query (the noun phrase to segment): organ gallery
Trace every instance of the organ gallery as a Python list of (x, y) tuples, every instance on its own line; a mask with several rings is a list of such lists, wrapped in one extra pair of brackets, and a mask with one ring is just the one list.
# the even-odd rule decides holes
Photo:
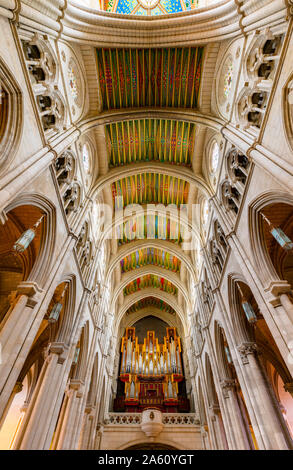
[(71, 450), (118, 451), (122, 464), (124, 451), (164, 451), (171, 457), (189, 451), (242, 450), (293, 450), (293, 0), (0, 0), (0, 450)]
[(154, 331), (148, 331), (143, 344), (138, 344), (138, 339), (135, 335), (135, 328), (126, 328), (126, 334), (122, 339), (121, 352), (120, 371), (119, 380), (125, 384), (124, 398), (117, 397), (114, 407), (118, 411), (122, 410), (129, 411), (141, 411), (145, 408), (155, 407), (165, 412), (189, 411), (188, 401), (185, 394), (180, 393), (178, 384), (184, 382), (184, 377), (181, 350), (181, 343), (174, 328), (167, 328), (166, 336), (163, 344), (159, 344)]

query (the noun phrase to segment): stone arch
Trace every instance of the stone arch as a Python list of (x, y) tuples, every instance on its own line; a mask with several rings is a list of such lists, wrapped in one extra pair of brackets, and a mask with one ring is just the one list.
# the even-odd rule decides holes
[(79, 343), (80, 351), (74, 374), (72, 378), (83, 381), (84, 383), (87, 369), (88, 352), (89, 346), (89, 321), (87, 321), (84, 325), (81, 330), (80, 337), (78, 343)]
[(65, 282), (69, 284), (68, 291), (68, 295), (64, 310), (62, 321), (59, 329), (56, 335), (56, 341), (68, 345), (70, 344), (72, 337), (72, 330), (74, 322), (75, 316), (76, 294), (76, 279), (75, 275), (71, 274), (64, 274), (62, 279), (59, 283)]
[(27, 193), (22, 193), (17, 196), (17, 198), (12, 201), (5, 207), (4, 211), (6, 214), (10, 211), (22, 205), (31, 205), (39, 208), (45, 216), (42, 223), (42, 241), (37, 259), (27, 279), (38, 283), (41, 288), (47, 280), (48, 272), (50, 272), (55, 246), (56, 216), (55, 206), (45, 197), (37, 194)]
[(95, 354), (95, 355), (93, 364), (92, 369), (90, 382), (88, 391), (87, 400), (87, 405), (94, 406), (96, 405), (97, 395), (98, 382), (99, 364), (98, 353)]
[(225, 353), (224, 349), (223, 338), (221, 331), (221, 327), (217, 320), (214, 322), (215, 346), (215, 350), (217, 358), (217, 362), (219, 370), (219, 374), (221, 379), (230, 378), (230, 372), (228, 367), (227, 366), (227, 361), (225, 357)]
[(115, 268), (121, 260), (134, 252), (138, 249), (149, 248), (160, 249), (172, 255), (177, 257), (181, 262), (183, 262), (188, 271), (195, 280), (196, 278), (196, 272), (192, 263), (191, 262), (189, 257), (181, 248), (169, 241), (161, 239), (156, 240), (146, 239), (141, 240), (136, 240), (118, 248), (117, 254), (110, 259), (109, 267), (107, 272), (106, 279), (110, 276)]
[(193, 184), (200, 189), (206, 197), (212, 197), (212, 192), (206, 181), (201, 177), (194, 174), (193, 171), (187, 168), (175, 166), (167, 163), (149, 162), (144, 162), (142, 163), (138, 163), (126, 165), (112, 169), (105, 176), (101, 176), (94, 187), (92, 188), (90, 196), (94, 198), (96, 193), (101, 191), (107, 186), (125, 177), (145, 173), (160, 173), (164, 175), (171, 176), (184, 180), (191, 184)]
[[(154, 448), (157, 450), (184, 450), (184, 446), (179, 446), (176, 442), (176, 444), (172, 441), (164, 439), (160, 439), (158, 442), (154, 442), (153, 445), (159, 446)], [(144, 439), (137, 439), (139, 440), (134, 440), (122, 445), (122, 446), (118, 447), (117, 450), (141, 450), (136, 446), (145, 445), (152, 446), (152, 442), (148, 442)], [(163, 446), (161, 449), (160, 445)], [(148, 448), (152, 449), (152, 447)]]
[(118, 286), (114, 291), (112, 297), (112, 305), (114, 305), (119, 295), (127, 284), (133, 281), (138, 278), (148, 274), (153, 274), (164, 278), (174, 284), (177, 289), (181, 292), (188, 306), (190, 304), (188, 293), (184, 285), (181, 281), (179, 277), (173, 273), (163, 269), (156, 266), (148, 265), (150, 266), (145, 266), (141, 268), (138, 268), (132, 272), (126, 273), (127, 275), (123, 278)]
[(19, 146), (23, 123), (23, 110), (22, 93), (19, 86), (14, 77), (2, 59), (0, 57), (0, 78), (1, 88), (0, 111), (0, 166), (1, 170), (5, 166), (10, 165)]
[(126, 302), (118, 313), (115, 323), (115, 325), (119, 325), (120, 322), (128, 308), (135, 303), (140, 300), (146, 297), (150, 296), (155, 297), (166, 302), (175, 310), (179, 317), (183, 325), (185, 325), (185, 318), (184, 313), (182, 309), (174, 299), (172, 295), (164, 292), (158, 291), (158, 289), (151, 288), (147, 289), (143, 289), (145, 290), (134, 294), (131, 297), (128, 302)]
[(228, 276), (228, 293), (230, 313), (230, 318), (232, 325), (232, 329), (236, 344), (239, 345), (245, 342), (251, 342), (252, 338), (251, 331), (248, 331), (239, 305), (239, 297), (237, 289), (237, 283), (240, 282), (247, 285), (247, 283), (243, 276), (235, 273), (230, 273)]
[(271, 206), (275, 204), (282, 204), (292, 206), (292, 212), (293, 210), (293, 198), (291, 194), (286, 192), (277, 192), (267, 191), (259, 196), (250, 204), (248, 212), (249, 231), (253, 257), (254, 258), (259, 277), (264, 287), (267, 287), (272, 281), (280, 278), (273, 264), (266, 247), (264, 235), (262, 227), (263, 223), (260, 213), (263, 210), (268, 206)]

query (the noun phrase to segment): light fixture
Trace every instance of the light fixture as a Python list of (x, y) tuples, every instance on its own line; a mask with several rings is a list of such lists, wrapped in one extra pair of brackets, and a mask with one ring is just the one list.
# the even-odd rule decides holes
[(48, 321), (51, 323), (55, 323), (58, 321), (63, 305), (62, 300), (64, 297), (65, 293), (67, 289), (68, 284), (66, 284), (64, 288), (61, 296), (59, 301), (55, 303), (50, 313)]
[(281, 247), (287, 251), (289, 251), (293, 249), (293, 244), (292, 240), (288, 237), (280, 227), (274, 227), (273, 225), (267, 217), (261, 212), (260, 213), (262, 217), (265, 221), (266, 221), (270, 228), (270, 232), (272, 235), (276, 240)]
[(77, 365), (78, 360), (80, 352), (80, 347), (76, 347), (74, 357), (72, 364), (75, 365)]
[(247, 300), (243, 294), (243, 293), (239, 284), (237, 282), (237, 286), (241, 296), (241, 304), (247, 319), (249, 323), (254, 323), (257, 321), (257, 317), (255, 312), (252, 306)]
[(37, 227), (39, 226), (42, 220), (45, 216), (45, 214), (41, 216), (41, 217), (34, 225), (32, 228), (30, 228), (23, 233), (18, 240), (14, 243), (13, 248), (16, 252), (21, 253), (25, 251), (35, 237)]

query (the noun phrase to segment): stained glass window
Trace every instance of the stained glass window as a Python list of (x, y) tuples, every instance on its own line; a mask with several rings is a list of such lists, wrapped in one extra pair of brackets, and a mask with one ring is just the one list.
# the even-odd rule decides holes
[(191, 10), (198, 7), (199, 0), (118, 0), (117, 2), (113, 2), (113, 0), (104, 0), (104, 10), (114, 12), (121, 14), (135, 15), (146, 16), (155, 16), (164, 14), (168, 14), (182, 12)]
[(215, 173), (218, 167), (219, 160), (220, 154), (219, 146), (217, 142), (214, 142), (213, 147), (212, 145), (211, 160), (211, 169), (212, 173)]
[(68, 69), (68, 74), (69, 86), (71, 94), (74, 100), (78, 98), (78, 89), (77, 80), (75, 72), (75, 68), (72, 63), (70, 63)]
[(203, 224), (206, 225), (208, 220), (209, 214), (209, 204), (207, 199), (206, 199), (203, 204), (202, 216)]
[(232, 87), (233, 79), (233, 62), (231, 58), (231, 61), (228, 62), (226, 66), (227, 67), (225, 72), (224, 79), (224, 94), (226, 98), (228, 98)]
[(83, 146), (82, 155), (83, 165), (86, 172), (89, 172), (90, 166), (90, 160), (88, 147), (85, 143)]

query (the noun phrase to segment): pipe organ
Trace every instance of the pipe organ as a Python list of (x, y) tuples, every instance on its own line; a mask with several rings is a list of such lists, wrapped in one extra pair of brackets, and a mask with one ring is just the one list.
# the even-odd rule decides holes
[(154, 331), (148, 331), (143, 343), (139, 345), (137, 336), (135, 336), (135, 328), (127, 328), (121, 344), (121, 355), (119, 381), (124, 383), (124, 393), (117, 396), (114, 405), (115, 411), (141, 411), (149, 406), (156, 407), (166, 412), (174, 412), (187, 410), (188, 406), (188, 401), (185, 393), (181, 392), (186, 390), (183, 385), (184, 379), (182, 360), (182, 353), (180, 337), (176, 335), (176, 328), (167, 328), (167, 333), (162, 345), (159, 343)]

